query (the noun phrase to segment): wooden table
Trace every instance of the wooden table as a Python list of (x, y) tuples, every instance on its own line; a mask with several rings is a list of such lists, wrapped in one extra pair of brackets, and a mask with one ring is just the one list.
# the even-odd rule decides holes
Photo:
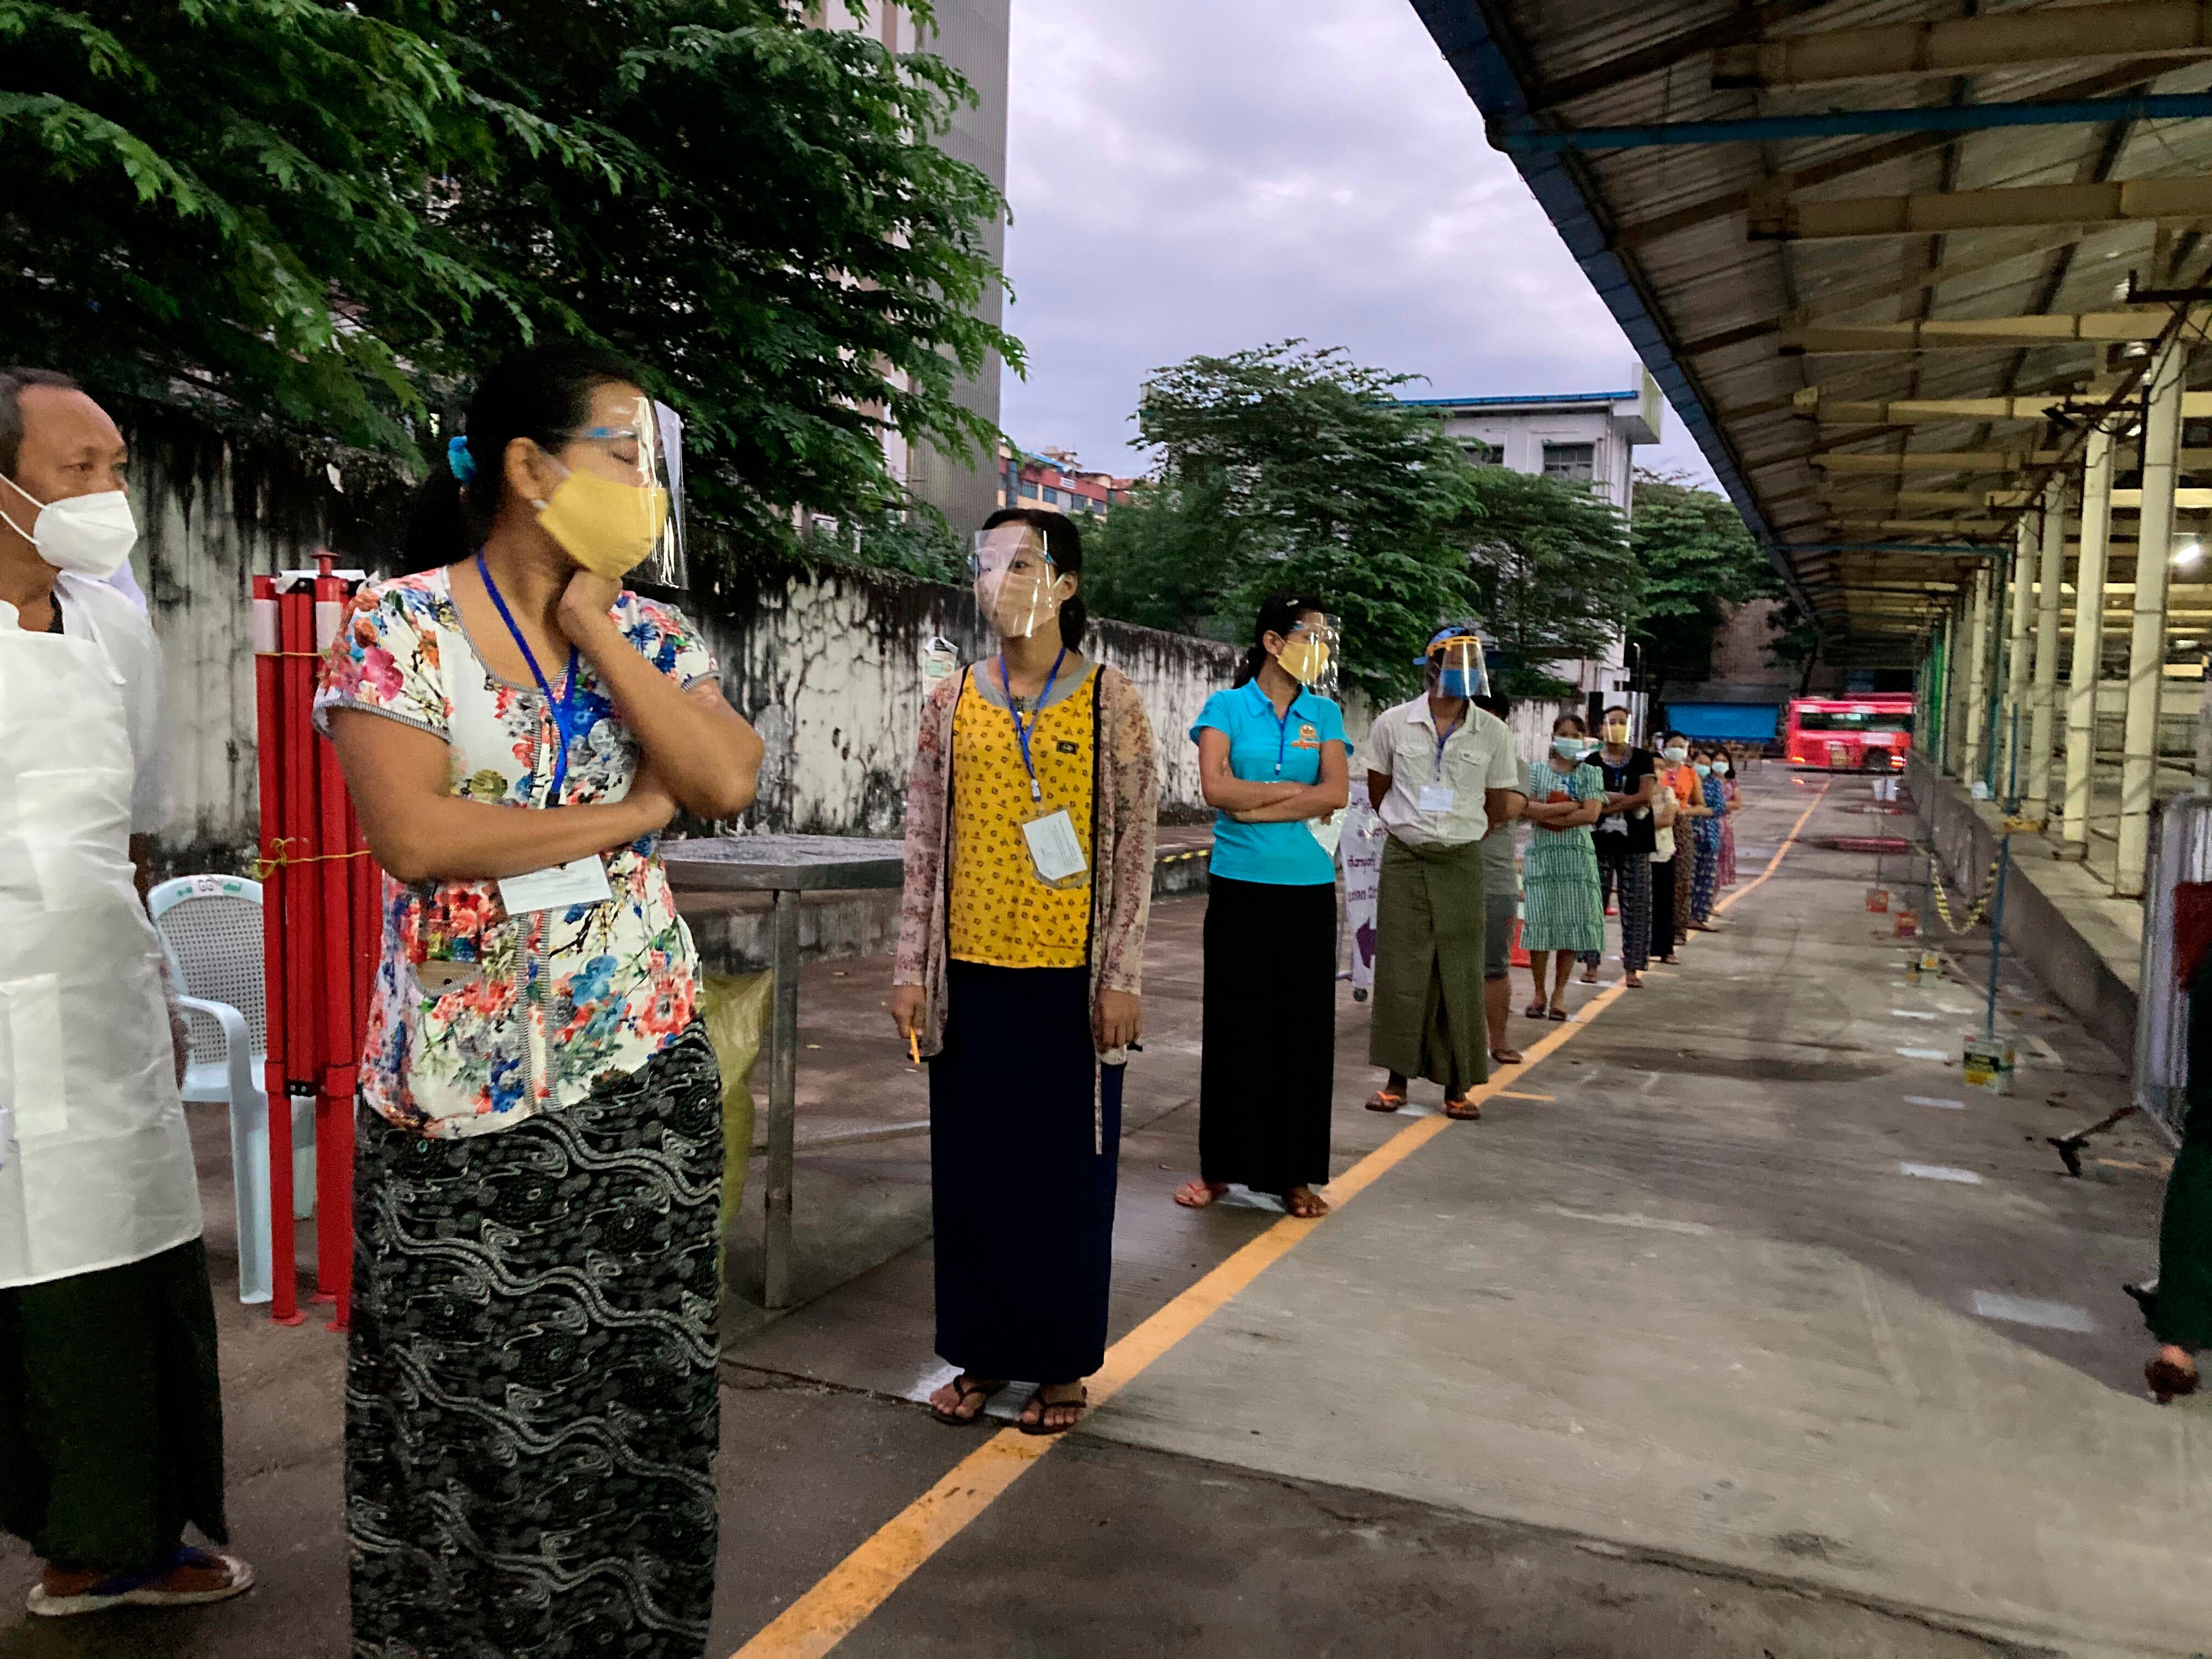
[(768, 1124), (769, 1178), (765, 1194), (763, 1306), (773, 1310), (790, 1306), (793, 1261), (793, 1213), (799, 989), (800, 979), (799, 895), (805, 892), (896, 889), (903, 884), (903, 842), (840, 836), (760, 835), (670, 841), (661, 851), (672, 886), (679, 891), (765, 891), (771, 895), (773, 998)]

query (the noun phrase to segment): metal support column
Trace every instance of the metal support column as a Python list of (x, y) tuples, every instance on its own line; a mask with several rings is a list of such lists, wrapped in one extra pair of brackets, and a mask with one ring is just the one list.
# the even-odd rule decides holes
[(2049, 817), (2057, 668), (2061, 647), (2061, 592), (2063, 574), (2066, 494), (2063, 481), (2055, 475), (2045, 486), (2040, 518), (2040, 554), (2037, 587), (2037, 613), (2030, 710), (2030, 729), (2025, 814), (2028, 818), (2044, 823)]
[(1999, 763), (1991, 792), (2013, 811), (2022, 780), (2021, 731), (2027, 714), (2033, 655), (2032, 625), (2034, 620), (2033, 580), (2037, 549), (2033, 521), (2024, 514), (2016, 527), (2011, 566), (2008, 638), (2003, 695), (1998, 714)]
[(2140, 528), (2135, 572), (2116, 894), (2132, 898), (2143, 892), (2158, 764), (2158, 731), (2163, 688), (2166, 612), (2186, 352), (2178, 340), (2163, 348), (2151, 372), (2150, 408), (2143, 437)]
[(779, 890), (772, 895), (773, 994), (768, 1135), (769, 1173), (764, 1205), (763, 1307), (773, 1310), (789, 1307), (792, 1297), (793, 1172), (795, 1156), (795, 1096), (799, 994), (800, 980), (799, 893)]
[(2109, 552), (2114, 445), (2111, 434), (2100, 426), (2087, 440), (2078, 562), (2075, 577), (2075, 629), (2068, 690), (2063, 833), (2065, 841), (2086, 845), (2094, 794), (2095, 750), (2095, 703), (2102, 659), (2105, 591)]
[(1961, 747), (1959, 776), (1970, 784), (1982, 775), (1987, 732), (1988, 681), (1994, 564), (1984, 562), (1975, 573), (1970, 603), (1965, 682), (1965, 711), (1960, 723)]

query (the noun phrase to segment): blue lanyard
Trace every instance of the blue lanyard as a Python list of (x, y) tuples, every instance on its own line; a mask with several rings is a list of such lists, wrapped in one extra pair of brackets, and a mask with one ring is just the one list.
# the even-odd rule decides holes
[(1441, 782), (1443, 775), (1442, 766), (1445, 746), (1449, 738), (1463, 727), (1466, 719), (1464, 714), (1448, 730), (1438, 731), (1433, 774), (1436, 781)]
[(1032, 802), (1042, 802), (1042, 793), (1031, 757), (1031, 738), (1066, 653), (1064, 646), (1058, 654), (1038, 698), (1037, 708), (1026, 726), (1016, 708), (1003, 651), (1000, 660), (1002, 689), (1030, 782)]
[(577, 648), (572, 644), (568, 662), (564, 698), (556, 699), (539, 665), (492, 578), (480, 550), (475, 558), (481, 580), (527, 663), (539, 690), (544, 696), (559, 738), (548, 804), (559, 805), (566, 774), (571, 717), (580, 696)]
[[(1273, 775), (1279, 780), (1286, 758), (1288, 726), (1298, 700), (1297, 694), (1294, 693), (1292, 699), (1279, 716), (1279, 751)], [(1261, 694), (1272, 712), (1272, 702), (1262, 690)]]

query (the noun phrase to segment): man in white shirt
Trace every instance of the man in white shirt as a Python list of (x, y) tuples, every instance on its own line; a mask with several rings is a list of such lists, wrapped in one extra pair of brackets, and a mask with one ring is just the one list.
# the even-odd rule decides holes
[(45, 1565), (29, 1609), (58, 1618), (119, 1607), (197, 1605), (240, 1594), (253, 1580), (246, 1564), (184, 1544), (187, 1524), (219, 1544), (226, 1539), (222, 1421), (215, 1322), (197, 1187), (155, 936), (141, 901), (145, 839), (167, 815), (159, 651), (147, 618), (106, 580), (127, 557), (137, 532), (123, 485), (125, 441), (106, 411), (63, 375), (0, 368), (0, 1528), (26, 1539)]
[(1382, 859), (1370, 1062), (1387, 1070), (1387, 1083), (1365, 1103), (1370, 1110), (1395, 1111), (1405, 1104), (1409, 1077), (1419, 1075), (1444, 1086), (1446, 1115), (1465, 1120), (1480, 1115), (1468, 1092), (1488, 1077), (1485, 965), (1487, 925), (1482, 842), (1492, 829), (1519, 816), (1527, 787), (1505, 723), (1473, 702), (1489, 693), (1484, 647), (1471, 621), (1437, 629), (1425, 653), (1425, 693), (1378, 716), (1366, 742), (1369, 796), (1389, 836)]

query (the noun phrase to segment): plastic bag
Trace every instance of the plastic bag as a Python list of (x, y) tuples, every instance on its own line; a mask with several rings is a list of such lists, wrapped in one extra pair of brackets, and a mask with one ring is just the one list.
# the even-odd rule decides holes
[(698, 1008), (714, 1047), (720, 1073), (725, 1160), (720, 1222), (723, 1256), (726, 1255), (726, 1242), (738, 1215), (750, 1162), (755, 1121), (755, 1104), (747, 1080), (762, 1047), (772, 993), (772, 975), (763, 974), (747, 976), (707, 976), (701, 984)]

